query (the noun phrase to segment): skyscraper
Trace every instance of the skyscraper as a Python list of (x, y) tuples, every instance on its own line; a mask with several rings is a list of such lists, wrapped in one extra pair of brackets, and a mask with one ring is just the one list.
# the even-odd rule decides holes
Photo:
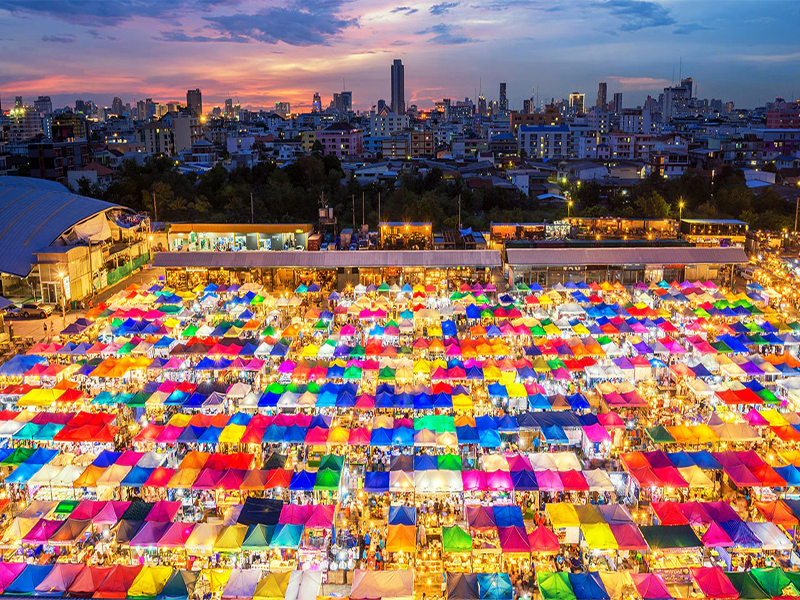
[(607, 82), (600, 82), (599, 84), (596, 105), (597, 108), (604, 109), (607, 103)]
[(585, 94), (578, 92), (572, 92), (569, 97), (569, 107), (573, 109), (575, 114), (582, 113), (584, 112), (585, 98)]
[(202, 104), (202, 94), (200, 89), (195, 89), (193, 90), (187, 90), (186, 98), (187, 100), (187, 105), (191, 112), (198, 117), (203, 115)]
[(232, 118), (233, 116), (233, 101), (231, 98), (227, 98), (224, 103), (224, 113), (227, 118)]
[(395, 59), (391, 67), (391, 111), (399, 115), (405, 114), (404, 71), (404, 67), (400, 59)]
[(499, 91), (499, 109), (502, 111), (507, 111), (508, 107), (506, 83), (501, 81)]
[(123, 115), (124, 111), (122, 100), (118, 97), (114, 97), (112, 101), (112, 113), (117, 116), (120, 117)]
[(44, 116), (52, 113), (53, 111), (52, 102), (50, 96), (39, 96), (34, 102), (34, 108), (36, 112)]
[(318, 91), (313, 94), (312, 105), (312, 112), (321, 112), (321, 97)]
[(622, 93), (614, 93), (613, 100), (614, 108), (614, 112), (618, 113), (622, 111), (623, 106)]

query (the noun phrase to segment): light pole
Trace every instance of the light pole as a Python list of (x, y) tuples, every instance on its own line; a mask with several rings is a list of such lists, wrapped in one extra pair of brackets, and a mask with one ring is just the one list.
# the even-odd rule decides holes
[(682, 210), (684, 206), (684, 200), (683, 202), (682, 200), (678, 202), (679, 210), (679, 215), (678, 234), (678, 238), (682, 237), (681, 234), (682, 212)]
[(568, 221), (569, 221), (571, 214), (571, 207), (573, 206), (573, 202), (574, 201), (570, 200), (568, 202)]

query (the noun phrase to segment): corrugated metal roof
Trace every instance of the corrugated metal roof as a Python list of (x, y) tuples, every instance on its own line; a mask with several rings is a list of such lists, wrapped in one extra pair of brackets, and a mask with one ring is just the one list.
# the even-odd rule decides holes
[(25, 277), (30, 273), (35, 253), (49, 246), (63, 233), (74, 225), (96, 214), (117, 206), (107, 202), (74, 194), (61, 184), (52, 181), (20, 177), (2, 176), (0, 180), (0, 272)]
[(156, 254), (153, 266), (160, 267), (256, 268), (319, 268), (398, 267), (495, 267), (502, 266), (500, 252), (493, 250), (439, 250), (435, 251), (322, 251), (318, 252), (298, 251), (251, 251), (229, 252), (167, 252)]
[(217, 223), (172, 223), (169, 230), (170, 234), (189, 233), (195, 232), (200, 233), (235, 233), (239, 234), (256, 233), (270, 234), (285, 233), (312, 233), (314, 225), (309, 223), (273, 224), (239, 224)]
[(507, 250), (508, 264), (516, 266), (572, 266), (591, 265), (595, 266), (612, 265), (629, 265), (716, 264), (739, 264), (748, 262), (748, 257), (742, 248), (674, 247), (606, 248), (532, 248)]

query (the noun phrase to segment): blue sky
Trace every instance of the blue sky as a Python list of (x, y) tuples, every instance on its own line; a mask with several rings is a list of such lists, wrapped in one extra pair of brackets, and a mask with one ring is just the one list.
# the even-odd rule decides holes
[(40, 94), (51, 94), (57, 106), (72, 103), (77, 96), (108, 105), (115, 94), (127, 102), (151, 96), (158, 101), (182, 100), (187, 88), (201, 87), (206, 108), (233, 96), (244, 106), (267, 107), (282, 99), (299, 108), (310, 105), (312, 93), (319, 90), (325, 104), (344, 85), (353, 92), (356, 108), (365, 109), (389, 94), (389, 65), (397, 57), (406, 65), (406, 100), (425, 108), (441, 97), (474, 97), (479, 86), (489, 100), (497, 98), (499, 81), (507, 81), (510, 106), (518, 109), (535, 85), (539, 101), (565, 97), (570, 91), (582, 91), (593, 104), (599, 80), (608, 82), (608, 93), (623, 92), (625, 106), (635, 106), (678, 77), (681, 57), (683, 76), (693, 76), (701, 96), (733, 100), (737, 106), (755, 106), (780, 95), (789, 99), (800, 95), (800, 54), (796, 33), (800, 2), (761, 0), (718, 1), (583, 0), (562, 3), (537, 0), (452, 0), (420, 2), (409, 0), (319, 0), (311, 3), (244, 0), (41, 0), (0, 0), (0, 96), (6, 108), (17, 94), (29, 100)]

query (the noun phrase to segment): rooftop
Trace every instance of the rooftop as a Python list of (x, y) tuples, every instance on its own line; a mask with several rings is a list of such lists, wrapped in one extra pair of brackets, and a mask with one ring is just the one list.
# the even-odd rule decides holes
[(162, 267), (256, 268), (319, 268), (402, 267), (423, 267), (436, 268), (459, 267), (497, 267), (502, 265), (500, 252), (495, 250), (460, 250), (416, 251), (412, 250), (394, 251), (364, 250), (366, 251), (337, 251), (315, 252), (282, 251), (224, 252), (168, 252), (156, 254), (153, 266)]
[(589, 247), (585, 248), (532, 248), (507, 250), (508, 261), (509, 265), (526, 266), (577, 266), (632, 265), (742, 264), (748, 262), (748, 258), (743, 249), (739, 248), (677, 247), (648, 247), (606, 248)]

